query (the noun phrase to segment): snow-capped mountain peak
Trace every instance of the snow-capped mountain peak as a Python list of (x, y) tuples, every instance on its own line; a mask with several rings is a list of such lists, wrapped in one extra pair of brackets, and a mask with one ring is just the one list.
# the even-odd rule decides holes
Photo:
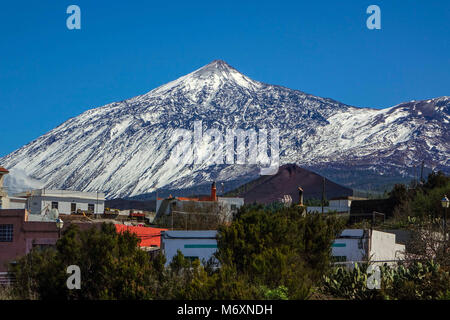
[[(152, 192), (159, 188), (184, 188), (211, 181), (237, 181), (254, 177), (260, 172), (252, 165), (181, 165), (169, 160), (175, 145), (170, 139), (176, 129), (192, 129), (195, 121), (202, 121), (203, 129), (214, 128), (224, 133), (228, 129), (248, 129), (277, 128), (280, 133), (280, 164), (292, 163), (317, 169), (334, 166), (354, 170), (359, 166), (381, 173), (392, 172), (401, 173), (405, 166), (417, 161), (425, 160), (431, 166), (448, 169), (450, 165), (450, 126), (449, 122), (450, 99), (446, 97), (405, 103), (386, 109), (355, 108), (330, 99), (313, 96), (300, 91), (252, 80), (221, 60), (216, 60), (197, 70), (139, 96), (87, 111), (73, 118), (14, 152), (0, 159), (1, 166), (21, 172), (21, 178), (13, 181), (27, 181), (22, 177), (27, 174), (36, 186), (37, 180), (47, 188), (55, 188), (106, 192), (109, 198), (137, 195)], [(21, 191), (16, 184), (14, 191)]]
[(197, 93), (204, 91), (209, 94), (210, 94), (226, 86), (238, 86), (247, 89), (258, 89), (262, 84), (247, 77), (229, 65), (225, 61), (219, 60), (215, 60), (210, 63), (186, 75), (159, 87), (146, 94), (152, 96), (176, 91), (179, 92), (191, 92), (195, 91)]

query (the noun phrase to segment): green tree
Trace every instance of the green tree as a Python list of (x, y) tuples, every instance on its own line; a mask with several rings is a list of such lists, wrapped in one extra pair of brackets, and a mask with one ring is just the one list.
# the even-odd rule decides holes
[[(118, 234), (113, 224), (103, 224), (100, 229), (94, 227), (81, 233), (77, 225), (72, 224), (64, 233), (61, 239), (57, 241), (56, 249), (33, 250), (27, 255), (19, 260), (12, 270), (15, 274), (17, 279), (15, 291), (21, 298), (28, 299), (35, 293), (40, 299), (148, 299), (154, 296), (156, 288), (152, 265), (148, 255), (138, 247), (139, 240), (135, 235), (128, 233)], [(80, 267), (81, 273), (81, 290), (68, 290), (66, 283), (68, 276), (66, 270), (69, 265), (76, 265)]]
[[(152, 258), (138, 247), (139, 240), (135, 235), (127, 232), (119, 235), (112, 224), (103, 224), (100, 229), (94, 227), (86, 231), (82, 231), (73, 223), (58, 241), (56, 247), (44, 250), (33, 249), (29, 254), (19, 260), (12, 270), (16, 275), (15, 294), (21, 298), (60, 299), (285, 299), (305, 299), (330, 265), (331, 242), (343, 227), (343, 221), (332, 215), (304, 215), (303, 209), (296, 206), (285, 208), (251, 206), (243, 209), (232, 224), (219, 228), (218, 251), (216, 255), (219, 265), (209, 262), (203, 265), (197, 260), (191, 261), (178, 252), (169, 265), (162, 254)], [(81, 270), (81, 290), (69, 290), (66, 285), (67, 276), (66, 270), (69, 265), (78, 265)]]
[(426, 189), (430, 190), (436, 188), (441, 188), (447, 186), (450, 182), (450, 177), (446, 176), (442, 171), (437, 171), (439, 172), (433, 172), (428, 175), (427, 181), (423, 186), (424, 189)]
[(266, 286), (270, 291), (284, 285), (291, 299), (303, 299), (308, 297), (314, 282), (321, 277), (324, 271), (329, 267), (331, 246), (333, 240), (343, 227), (343, 222), (334, 216), (310, 215), (304, 216), (301, 208), (294, 206), (290, 208), (283, 208), (273, 213), (268, 213), (260, 207), (252, 207), (243, 209), (231, 226), (223, 226), (219, 233), (217, 257), (221, 265), (233, 266), (238, 274), (244, 275), (250, 282), (259, 286)]

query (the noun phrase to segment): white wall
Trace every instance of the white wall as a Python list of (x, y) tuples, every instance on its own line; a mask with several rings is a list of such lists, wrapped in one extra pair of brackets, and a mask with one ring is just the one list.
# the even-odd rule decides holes
[(0, 209), (10, 209), (10, 201), (8, 197), (6, 196), (2, 196), (0, 193)]
[(9, 198), (9, 209), (25, 209), (26, 207), (26, 199)]
[(236, 205), (237, 209), (238, 208), (242, 207), (244, 204), (244, 198), (226, 197), (218, 197), (218, 202), (232, 206), (230, 205)]
[[(234, 215), (237, 214), (238, 209), (244, 205), (244, 198), (221, 197), (218, 197), (218, 201), (219, 205), (222, 209), (222, 211), (225, 215), (227, 221), (231, 221)], [(232, 207), (236, 207), (233, 210)]]
[(395, 234), (373, 230), (372, 233), (371, 250), (370, 252), (371, 260), (396, 260), (403, 259), (403, 253), (405, 250), (405, 246), (401, 244), (396, 244), (396, 238)]
[(401, 244), (396, 243), (396, 238), (395, 234), (373, 230), (370, 237), (370, 252), (368, 252), (369, 246), (367, 235), (365, 235), (363, 229), (345, 229), (341, 234), (334, 242), (332, 246), (332, 256), (345, 256), (347, 261), (361, 261), (369, 258), (373, 261), (400, 260), (404, 257), (405, 246)]
[(0, 209), (9, 209), (9, 201), (8, 194), (4, 188), (3, 187), (3, 183), (5, 174), (4, 173), (0, 173)]
[(368, 246), (366, 234), (363, 229), (346, 229), (342, 231), (340, 236), (336, 239), (332, 245), (332, 256), (344, 256), (346, 257), (345, 261), (360, 261), (364, 259), (366, 255)]
[[(166, 231), (161, 238), (161, 248), (166, 258), (166, 265), (168, 265), (179, 249), (185, 257), (198, 257), (201, 262), (209, 260), (217, 250), (217, 241), (215, 238), (218, 232), (214, 231)], [(167, 235), (169, 235), (175, 238), (168, 238)]]
[[(347, 261), (361, 261), (364, 259), (366, 251), (365, 251), (364, 247), (366, 247), (366, 239), (336, 239), (333, 244), (332, 249), (332, 256), (345, 256)], [(344, 245), (344, 247), (339, 247), (336, 245)], [(360, 242), (363, 245), (360, 248)]]
[(51, 196), (34, 196), (29, 198), (29, 210), (31, 214), (45, 214), (46, 208), (51, 211), (52, 207), (52, 202), (58, 202), (58, 209), (59, 213), (64, 214), (71, 214), (71, 204), (74, 203), (76, 204), (76, 210), (88, 211), (88, 204), (94, 204), (94, 213), (99, 214), (104, 214), (104, 200), (99, 200), (97, 204), (97, 199), (84, 199), (72, 197), (73, 198), (67, 198)]
[(338, 200), (329, 200), (329, 205), (330, 207), (345, 208), (350, 208), (351, 202), (351, 200), (345, 199), (340, 199)]

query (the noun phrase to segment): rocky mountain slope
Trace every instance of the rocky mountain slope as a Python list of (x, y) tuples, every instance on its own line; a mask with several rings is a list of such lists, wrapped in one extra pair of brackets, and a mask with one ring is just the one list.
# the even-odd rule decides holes
[(102, 190), (111, 198), (137, 195), (152, 192), (160, 188), (187, 188), (214, 180), (228, 182), (254, 179), (260, 172), (256, 165), (207, 164), (213, 156), (204, 145), (193, 147), (202, 151), (206, 161), (196, 164), (173, 161), (173, 151), (178, 142), (171, 140), (177, 129), (193, 130), (194, 121), (202, 121), (203, 131), (216, 128), (224, 135), (227, 129), (253, 129), (257, 132), (277, 128), (280, 132), (280, 163), (294, 163), (328, 175), (333, 180), (333, 172), (359, 169), (390, 177), (409, 174), (406, 167), (425, 160), (427, 166), (448, 171), (450, 167), (450, 97), (403, 103), (393, 107), (379, 110), (349, 106), (330, 99), (317, 97), (303, 92), (252, 80), (224, 62), (217, 60), (189, 74), (140, 96), (87, 111), (69, 120), (23, 147), (0, 159), (0, 164), (12, 171), (6, 183), (13, 190), (25, 189), (30, 180), (34, 188), (38, 182), (44, 187), (91, 191)]

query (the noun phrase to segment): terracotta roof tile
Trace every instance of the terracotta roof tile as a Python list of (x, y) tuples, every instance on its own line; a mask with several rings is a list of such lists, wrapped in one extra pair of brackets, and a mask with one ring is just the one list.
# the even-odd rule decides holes
[(116, 231), (120, 233), (123, 232), (128, 231), (137, 235), (137, 237), (141, 239), (140, 247), (145, 247), (156, 246), (160, 247), (161, 243), (161, 231), (166, 231), (169, 229), (155, 228), (150, 227), (128, 226), (119, 224), (115, 224)]

